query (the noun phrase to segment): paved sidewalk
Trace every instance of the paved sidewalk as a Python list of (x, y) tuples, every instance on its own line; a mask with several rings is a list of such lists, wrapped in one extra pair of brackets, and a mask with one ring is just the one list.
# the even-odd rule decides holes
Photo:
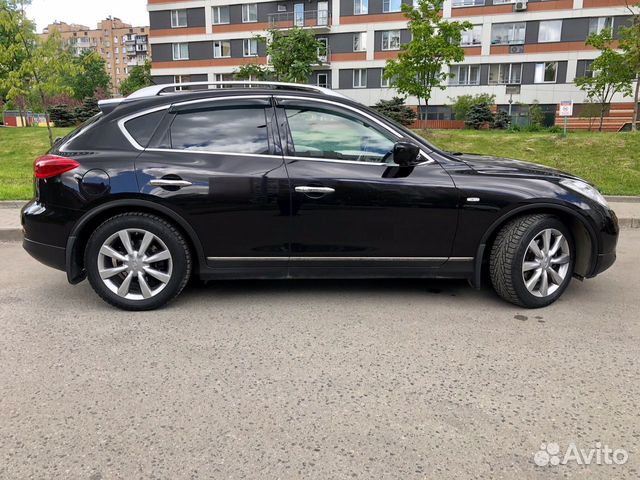
[[(21, 241), (22, 237), (20, 221), (19, 215), (20, 209), (26, 202), (18, 201), (0, 201), (0, 242), (5, 241)], [(607, 197), (611, 207), (616, 213), (622, 228), (640, 228), (640, 197)]]

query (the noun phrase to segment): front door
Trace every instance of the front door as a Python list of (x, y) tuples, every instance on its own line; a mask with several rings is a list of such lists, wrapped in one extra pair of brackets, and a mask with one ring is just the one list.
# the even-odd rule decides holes
[(292, 189), (291, 258), (290, 275), (295, 276), (368, 276), (380, 274), (423, 275), (428, 268), (435, 268), (446, 262), (450, 255), (457, 222), (457, 192), (449, 174), (433, 161), (414, 167), (401, 167), (393, 162), (393, 146), (399, 136), (367, 114), (334, 103), (329, 100), (307, 99), (281, 96), (278, 100), (277, 114), (280, 131), (284, 136), (285, 159)]
[(265, 276), (285, 277), (288, 259), (289, 185), (278, 139), (274, 136), (275, 128), (272, 123), (275, 114), (271, 104), (271, 97), (251, 98), (237, 96), (176, 104), (172, 107), (153, 137), (149, 145), (136, 161), (137, 176), (141, 194), (154, 197), (177, 212), (191, 224), (201, 241), (209, 266), (237, 277), (253, 268), (264, 268)]

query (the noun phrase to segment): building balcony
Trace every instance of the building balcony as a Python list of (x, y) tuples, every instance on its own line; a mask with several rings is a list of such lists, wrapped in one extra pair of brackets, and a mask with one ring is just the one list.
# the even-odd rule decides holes
[(329, 10), (306, 10), (302, 12), (281, 12), (270, 14), (268, 17), (269, 24), (274, 28), (286, 29), (295, 27), (306, 28), (317, 30), (328, 31), (331, 26), (331, 16)]

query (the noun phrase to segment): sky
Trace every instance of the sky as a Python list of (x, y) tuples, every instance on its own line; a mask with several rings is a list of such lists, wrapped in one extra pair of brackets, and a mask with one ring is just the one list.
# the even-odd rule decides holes
[(148, 26), (149, 22), (148, 13), (146, 9), (146, 0), (32, 0), (32, 4), (27, 9), (27, 16), (36, 22), (37, 32), (42, 32), (43, 28), (57, 20), (69, 23), (77, 23), (95, 29), (99, 21), (109, 16), (117, 17), (126, 23), (136, 26)]

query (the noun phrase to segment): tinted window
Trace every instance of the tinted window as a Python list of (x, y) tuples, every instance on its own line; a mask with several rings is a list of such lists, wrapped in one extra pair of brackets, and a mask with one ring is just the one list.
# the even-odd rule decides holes
[(137, 117), (125, 123), (125, 128), (140, 146), (145, 147), (147, 146), (158, 125), (166, 113), (166, 109), (160, 111), (151, 113)]
[(364, 121), (354, 117), (337, 112), (315, 109), (287, 108), (286, 111), (293, 142), (295, 156), (357, 161), (379, 163), (385, 161), (391, 162), (391, 153), (393, 149), (394, 143), (390, 136), (382, 133)]
[(223, 152), (258, 154), (269, 154), (269, 148), (265, 112), (263, 108), (223, 108), (219, 109), (187, 112), (177, 114), (172, 124), (170, 131), (172, 148), (177, 149)]

